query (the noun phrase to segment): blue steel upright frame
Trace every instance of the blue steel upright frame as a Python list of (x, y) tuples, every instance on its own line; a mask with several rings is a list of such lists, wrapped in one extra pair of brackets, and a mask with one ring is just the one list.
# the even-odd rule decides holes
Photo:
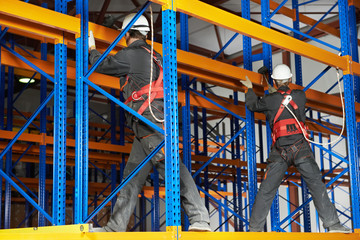
[(162, 14), (163, 47), (164, 88), (165, 124), (165, 149), (166, 157), (165, 161), (166, 169), (165, 173), (166, 179), (165, 185), (166, 187), (166, 225), (169, 231), (173, 231), (177, 233), (181, 225), (180, 202), (180, 181), (179, 162), (178, 121), (178, 114), (177, 71), (176, 27), (176, 15), (174, 1), (167, 8), (163, 9)]
[[(248, 177), (248, 187), (249, 209), (250, 213), (254, 203), (257, 190), (257, 178), (256, 155), (255, 133), (254, 118), (254, 113), (252, 112), (246, 107), (246, 141), (247, 151)], [(248, 36), (243, 36), (243, 42), (244, 64), (244, 69), (252, 70), (252, 55), (251, 38), (247, 37)], [(242, 10), (242, 17), (246, 19), (250, 19), (250, 0), (241, 0)]]
[[(351, 196), (352, 216), (353, 228), (357, 230), (360, 226), (360, 216), (359, 195), (360, 191), (359, 187), (360, 181), (359, 171), (358, 151), (357, 140), (359, 136), (357, 136), (357, 127), (355, 117), (355, 109), (354, 105), (355, 101), (354, 90), (353, 77), (352, 72), (344, 72), (343, 80), (344, 84), (345, 111), (346, 117), (347, 143), (347, 151), (349, 163), (350, 182)], [(348, 0), (339, 0), (338, 9), (339, 7), (339, 16), (341, 40), (341, 50), (342, 56), (347, 56), (351, 62), (351, 55), (350, 34), (349, 30), (350, 28), (348, 14), (349, 13)]]
[[(55, 225), (65, 225), (66, 176), (66, 113), (67, 91), (67, 73), (66, 69), (67, 63), (67, 47), (62, 38), (59, 43), (55, 44), (55, 78), (54, 89), (55, 93), (54, 100), (54, 140), (54, 154), (53, 158), (54, 163), (53, 170), (53, 184), (54, 182), (53, 190), (52, 209), (52, 213)], [(55, 0), (55, 11), (67, 14), (67, 0)]]

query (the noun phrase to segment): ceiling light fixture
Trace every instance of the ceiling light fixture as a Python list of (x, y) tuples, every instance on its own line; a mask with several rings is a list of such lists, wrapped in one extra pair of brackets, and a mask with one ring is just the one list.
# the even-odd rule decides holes
[(25, 83), (28, 83), (30, 80), (30, 83), (34, 83), (36, 81), (34, 79), (26, 78), (21, 78), (20, 77), (19, 82), (27, 84)]

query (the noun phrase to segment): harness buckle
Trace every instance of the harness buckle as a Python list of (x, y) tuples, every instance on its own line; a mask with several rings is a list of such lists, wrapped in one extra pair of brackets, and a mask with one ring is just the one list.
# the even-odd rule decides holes
[(292, 96), (291, 95), (287, 95), (284, 100), (283, 99), (282, 105), (287, 106), (290, 102), (292, 100)]

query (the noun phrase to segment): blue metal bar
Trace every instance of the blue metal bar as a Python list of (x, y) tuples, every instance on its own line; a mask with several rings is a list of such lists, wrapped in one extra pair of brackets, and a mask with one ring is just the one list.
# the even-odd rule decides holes
[(337, 51), (340, 51), (340, 48), (338, 48), (321, 40), (315, 38), (311, 36), (296, 30), (285, 25), (279, 22), (272, 20), (270, 20), (271, 22), (276, 24), (282, 27), (294, 32), (295, 33), (300, 34), (298, 35), (304, 36), (312, 40), (322, 44)]
[[(349, 19), (350, 31), (351, 51), (352, 61), (357, 62), (359, 62), (358, 41), (358, 38), (356, 14), (356, 7), (352, 4), (350, 5), (349, 6)], [(354, 88), (355, 100), (360, 103), (360, 77), (355, 75), (354, 76)]]
[[(182, 90), (185, 92), (185, 105), (183, 105), (181, 109), (182, 111), (182, 120), (183, 152), (183, 162), (191, 174), (191, 128), (190, 103), (189, 80), (189, 76), (182, 74), (181, 77)], [(181, 36), (180, 48), (185, 51), (189, 51), (189, 43), (188, 20), (188, 15), (184, 14), (185, 13), (180, 13), (180, 38)], [(183, 223), (184, 225), (184, 230), (187, 231), (190, 224), (188, 218), (185, 214)]]
[[(303, 206), (303, 210), (304, 228), (304, 232), (311, 232), (311, 226), (310, 211), (310, 207), (308, 204)], [(302, 197), (302, 201), (305, 202), (307, 202), (309, 198), (309, 194), (307, 186), (302, 177), (301, 179)]]
[[(21, 112), (15, 107), (14, 106), (11, 108), (15, 109), (16, 112), (26, 120), (28, 121), (28, 118)], [(40, 129), (41, 128), (33, 123), (31, 123), (31, 125), (38, 129), (39, 131)]]
[(189, 90), (200, 96), (208, 101), (213, 104), (230, 114), (243, 121), (245, 121), (245, 119), (233, 112), (216, 102), (200, 93), (194, 90), (189, 88)]
[(42, 212), (43, 215), (52, 223), (53, 223), (53, 221), (52, 217), (45, 212), (28, 194), (18, 185), (3, 171), (0, 168), (0, 174), (5, 180), (9, 182), (11, 186), (15, 188), (22, 196), (24, 196), (27, 201), (31, 203), (33, 207), (35, 207), (38, 211)]
[(45, 100), (36, 110), (25, 124), (17, 133), (14, 137), (8, 144), (0, 154), (0, 158), (3, 158), (6, 153), (12, 146), (17, 140), (20, 136), (26, 129), (39, 113), (43, 108), (47, 104), (54, 94), (54, 91), (52, 91)]
[(26, 89), (29, 85), (31, 80), (34, 78), (37, 73), (34, 73), (30, 78), (29, 80), (19, 93), (17, 95), (13, 101), (14, 104), (17, 100)]
[(165, 140), (164, 140), (144, 159), (121, 183), (117, 186), (115, 190), (111, 192), (103, 202), (97, 207), (94, 210), (83, 222), (86, 223), (92, 219), (111, 199), (116, 196), (119, 191), (139, 172), (142, 167), (146, 165), (155, 154), (164, 146), (165, 142)]
[(210, 196), (208, 197), (212, 199), (211, 200), (217, 203), (217, 204), (225, 209), (231, 213), (239, 219), (248, 226), (249, 222), (237, 213), (232, 209), (227, 206), (220, 201), (218, 200), (207, 192), (198, 186), (197, 186), (199, 190), (205, 194), (205, 195)]
[(88, 109), (104, 121), (110, 125), (112, 123), (106, 119), (101, 115), (96, 112), (96, 111), (91, 108)]
[(24, 156), (25, 156), (28, 151), (33, 145), (35, 143), (31, 143), (27, 148), (19, 157), (15, 162), (16, 163), (13, 163), (10, 169), (11, 172), (13, 169), (22, 158)]
[(16, 228), (20, 228), (33, 214), (35, 212), (36, 208), (33, 208), (30, 213), (27, 214), (21, 223), (18, 224)]
[[(307, 34), (309, 34), (322, 20), (336, 7), (338, 3), (337, 2), (321, 17), (317, 22), (317, 23), (312, 26), (306, 33)], [(301, 40), (305, 37), (303, 36), (299, 39)]]
[(0, 37), (0, 41), (4, 40), (3, 39), (3, 38), (8, 30), (8, 27), (5, 27), (1, 32)]
[(38, 58), (26, 49), (22, 46), (19, 44), (15, 43), (15, 45), (21, 49), (32, 57), (36, 59), (38, 59)]
[[(66, 132), (66, 119), (67, 97), (67, 47), (64, 43), (55, 44), (55, 64), (54, 68), (55, 72), (54, 85), (54, 90), (55, 94), (54, 99), (54, 129), (53, 160), (53, 187), (52, 208), (52, 212), (54, 220), (54, 225), (64, 225), (66, 216), (65, 210), (66, 206)], [(67, 14), (67, 0), (55, 0), (55, 11)]]
[[(290, 214), (286, 217), (280, 222), (280, 225), (284, 224), (287, 220), (293, 216), (305, 206), (312, 200), (312, 197), (310, 197), (310, 198), (296, 209)], [(348, 172), (349, 169), (345, 169), (335, 177), (329, 181), (326, 185), (326, 187), (328, 187), (330, 186), (341, 177)]]
[(283, 0), (283, 2), (273, 11), (269, 17), (270, 20), (282, 7), (286, 4), (288, 0)]
[(239, 35), (239, 33), (235, 33), (222, 48), (218, 51), (214, 57), (212, 57), (212, 59), (216, 59), (230, 44), (231, 43), (232, 43), (235, 38)]
[(178, 127), (178, 103), (177, 70), (176, 25), (176, 13), (173, 9), (174, 6), (171, 4), (171, 9), (162, 10), (163, 55), (164, 77), (164, 99), (165, 133), (165, 155), (166, 153), (165, 162), (166, 167), (165, 171), (166, 211), (166, 226), (171, 226), (176, 227), (181, 226), (180, 188), (179, 156)]
[(206, 167), (223, 151), (227, 148), (228, 145), (232, 142), (243, 132), (244, 132), (245, 128), (246, 127), (243, 127), (225, 144), (205, 163), (193, 174), (193, 178), (194, 178)]
[(154, 167), (153, 177), (153, 181), (154, 193), (153, 197), (154, 203), (153, 212), (154, 216), (153, 221), (153, 230), (151, 231), (160, 231), (160, 216), (159, 193), (159, 174), (155, 167)]
[(309, 0), (309, 1), (297, 4), (299, 5), (297, 6), (305, 5), (310, 3), (320, 1), (318, 0)]
[[(325, 93), (329, 93), (338, 83), (339, 82), (335, 82)], [(342, 76), (339, 81), (340, 83), (343, 79), (343, 78)]]
[(7, 50), (11, 53), (17, 57), (25, 63), (34, 69), (42, 75), (44, 76), (51, 81), (54, 82), (54, 79), (52, 77), (42, 70), (25, 58), (16, 52), (15, 51), (4, 44), (2, 43), (1, 45)]
[(93, 73), (98, 66), (103, 60), (117, 44), (125, 35), (131, 27), (144, 12), (151, 3), (150, 1), (147, 1), (139, 11), (132, 19), (127, 26), (123, 29), (122, 30), (116, 39), (110, 45), (99, 58), (91, 67), (84, 77), (87, 78)]
[(25, 188), (28, 194), (29, 194), (34, 198), (38, 200), (38, 198), (35, 193), (32, 192), (31, 189), (30, 189), (26, 186), (27, 185), (23, 183), (15, 174), (11, 173), (10, 172), (10, 176), (16, 179), (19, 183), (21, 185)]
[[(248, 172), (248, 176), (249, 208), (251, 212), (254, 203), (257, 190), (257, 179), (256, 174), (257, 176), (256, 161), (255, 131), (254, 122), (254, 113), (252, 112), (246, 107), (246, 136), (247, 154)], [(244, 69), (252, 70), (252, 53), (251, 38), (247, 37), (248, 36), (243, 36), (243, 41)], [(250, 18), (250, 0), (241, 0), (242, 12), (242, 17), (249, 20)]]
[(316, 77), (302, 90), (305, 92), (314, 84), (327, 72), (328, 72), (329, 69), (330, 71), (331, 67), (329, 66), (327, 67)]
[[(116, 187), (117, 173), (116, 166), (115, 164), (111, 164), (111, 191), (115, 191), (114, 190)], [(116, 203), (116, 198), (113, 198), (111, 201), (111, 210), (112, 212)]]
[(161, 133), (164, 134), (164, 130), (159, 127), (135, 111), (119, 100), (115, 98), (104, 90), (98, 86), (87, 79), (84, 79), (84, 82), (101, 93), (108, 98), (116, 103), (139, 119), (144, 122), (151, 127)]
[(93, 162), (89, 161), (89, 165), (90, 164), (98, 171), (109, 179), (112, 179), (112, 177), (111, 177), (107, 174), (105, 173), (107, 172), (105, 172), (101, 169), (96, 166)]
[[(13, 129), (13, 106), (12, 101), (13, 103), (14, 83), (14, 68), (12, 67), (8, 67), (8, 78), (7, 101), (7, 119), (6, 130), (8, 131), (12, 131)], [(10, 228), (11, 216), (11, 186), (9, 182), (5, 182), (5, 190), (4, 213), (4, 228), (6, 229)], [(12, 159), (12, 150), (11, 147), (7, 153), (6, 151), (6, 161), (5, 168), (6, 174), (11, 175)], [(9, 39), (11, 47), (12, 50), (14, 47), (13, 35), (10, 35), (10, 39)]]
[(102, 195), (106, 190), (107, 189), (111, 186), (111, 183), (109, 183), (101, 192), (97, 194), (97, 197), (96, 195), (94, 199), (89, 205), (88, 203), (88, 207), (92, 206), (94, 204), (95, 209), (97, 207), (97, 203), (98, 197)]
[[(359, 185), (360, 183), (358, 153), (358, 146), (357, 125), (355, 115), (355, 109), (354, 105), (355, 101), (353, 81), (353, 77), (349, 74), (345, 74), (343, 77), (344, 81), (344, 95), (346, 120), (347, 140), (347, 150), (349, 162), (349, 170), (351, 199), (353, 228), (356, 229), (360, 228), (360, 208), (359, 204), (360, 196), (359, 197), (360, 191)], [(351, 54), (350, 43), (349, 21), (348, 16), (348, 0), (339, 0), (339, 16), (340, 26), (341, 44), (341, 48), (342, 56), (346, 56)]]

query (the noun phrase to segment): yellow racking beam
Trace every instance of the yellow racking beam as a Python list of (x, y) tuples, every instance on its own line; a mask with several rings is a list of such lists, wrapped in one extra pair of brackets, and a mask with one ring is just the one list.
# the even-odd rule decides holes
[[(360, 240), (359, 234), (357, 233), (346, 234), (340, 233), (289, 233), (267, 232), (198, 232), (191, 232), (179, 231), (179, 236), (178, 237), (174, 231), (158, 232), (104, 232), (106, 233), (98, 232), (78, 232), (70, 233), (64, 232), (22, 233), (23, 232), (12, 233), (8, 230), (2, 230), (6, 232), (0, 234), (0, 239), (15, 240), (49, 240), (47, 239), (58, 240), (68, 239), (75, 240), (112, 240), (116, 239), (129, 240), (172, 240), (176, 239), (187, 240), (201, 239), (214, 240), (222, 239), (233, 240), (245, 239), (250, 240), (266, 239), (271, 240), (286, 240), (290, 239), (295, 240), (311, 239), (322, 240)], [(174, 227), (166, 227), (169, 229)]]
[[(331, 66), (339, 68), (347, 73), (353, 73), (360, 76), (360, 64), (351, 61), (349, 64), (349, 59), (345, 56), (342, 57), (320, 48), (299, 40), (287, 35), (242, 18), (238, 16), (198, 0), (184, 0), (176, 2), (176, 9), (179, 11), (202, 20), (227, 29), (241, 34), (271, 45), (294, 53)], [(166, 0), (150, 0), (162, 5), (166, 4)]]

